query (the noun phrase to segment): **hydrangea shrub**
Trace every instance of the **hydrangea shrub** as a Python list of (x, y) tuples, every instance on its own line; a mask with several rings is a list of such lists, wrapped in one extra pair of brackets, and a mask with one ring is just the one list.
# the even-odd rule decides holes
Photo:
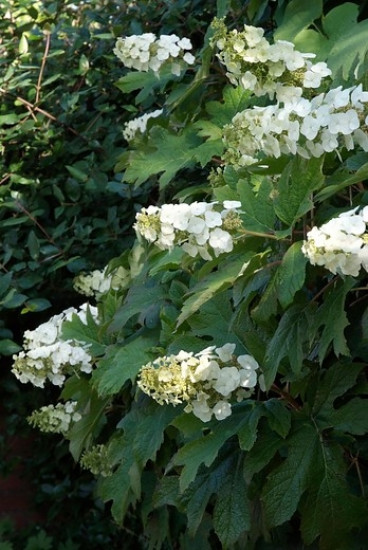
[[(364, 182), (368, 176), (367, 129), (367, 92), (359, 78), (358, 55), (330, 63), (325, 49), (315, 40), (316, 52), (299, 47), (314, 31), (308, 28), (321, 13), (300, 18), (301, 2), (290, 2), (282, 18), (275, 36), (295, 32), (298, 47), (289, 39), (274, 39), (261, 28), (245, 24), (229, 31), (224, 18), (216, 19), (207, 31), (202, 49), (195, 53), (188, 38), (150, 33), (118, 38), (114, 52), (122, 63), (136, 71), (137, 105), (147, 93), (146, 73), (159, 82), (159, 114), (149, 117), (153, 105), (138, 123), (125, 127), (125, 137), (132, 148), (118, 160), (126, 182), (139, 186), (146, 181), (156, 182), (157, 199), (136, 213), (134, 246), (100, 272), (84, 276), (75, 284), (93, 303), (83, 308), (84, 315), (63, 313), (44, 328), (25, 335), (25, 350), (15, 356), (14, 372), (22, 382), (38, 380), (27, 373), (39, 371), (43, 382), (61, 371), (61, 403), (34, 413), (29, 421), (47, 431), (61, 431), (70, 442), (71, 454), (98, 477), (98, 495), (111, 504), (112, 515), (119, 524), (133, 511), (140, 516), (144, 535), (152, 549), (196, 544), (201, 548), (360, 548), (367, 535), (366, 481), (368, 413), (366, 369), (368, 357), (367, 334), (367, 194)], [(89, 355), (87, 370), (66, 353), (61, 368), (52, 355), (66, 344)], [(349, 61), (352, 72), (341, 83), (341, 66)], [(335, 8), (326, 15), (327, 22), (342, 16), (341, 8)], [(40, 331), (50, 335), (50, 342), (39, 338)], [(174, 83), (165, 97), (168, 78)], [(222, 17), (226, 3), (218, 2)]]

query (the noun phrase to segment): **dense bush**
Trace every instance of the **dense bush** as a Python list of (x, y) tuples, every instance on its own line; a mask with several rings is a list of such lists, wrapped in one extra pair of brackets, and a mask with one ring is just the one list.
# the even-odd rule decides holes
[[(130, 251), (103, 250), (101, 266), (111, 257), (107, 270), (78, 278), (78, 288), (89, 296), (90, 305), (68, 310), (25, 335), (24, 349), (14, 362), (13, 371), (19, 379), (42, 387), (61, 386), (60, 401), (34, 411), (28, 421), (46, 432), (60, 433), (69, 441), (72, 457), (97, 477), (97, 496), (109, 503), (115, 521), (139, 534), (141, 548), (317, 548), (322, 550), (364, 548), (367, 532), (366, 476), (367, 454), (367, 343), (368, 199), (365, 185), (368, 162), (366, 59), (367, 20), (357, 4), (321, 2), (235, 2), (218, 0), (216, 15), (200, 3), (176, 2), (131, 4), (132, 13), (153, 16), (140, 25), (132, 24), (128, 39), (117, 40), (114, 51), (127, 68), (118, 77), (111, 44), (106, 54), (131, 121), (117, 116), (115, 122), (129, 143), (126, 150), (106, 155), (122, 179), (122, 189), (134, 189), (144, 207), (135, 215), (136, 237)], [(90, 180), (88, 170), (68, 161), (70, 177), (84, 189)], [(176, 8), (193, 7), (187, 20)], [(164, 38), (162, 34), (175, 32), (178, 37)], [(67, 269), (77, 271), (73, 260)]]
[[(132, 224), (136, 212), (155, 195), (154, 182), (135, 188), (122, 181), (122, 175), (114, 170), (117, 158), (127, 145), (122, 133), (123, 123), (144, 108), (134, 104), (135, 91), (123, 95), (115, 84), (126, 71), (112, 53), (115, 37), (133, 32), (143, 32), (147, 23), (170, 32), (181, 27), (200, 41), (203, 30), (214, 14), (209, 9), (203, 18), (202, 2), (161, 3), (146, 1), (129, 4), (108, 0), (82, 2), (10, 0), (1, 2), (0, 85), (1, 180), (0, 185), (0, 352), (2, 356), (2, 392), (7, 431), (2, 436), (3, 450), (2, 469), (4, 473), (12, 469), (6, 457), (8, 440), (15, 434), (27, 436), (29, 428), (24, 420), (33, 407), (42, 405), (55, 397), (55, 392), (21, 387), (8, 377), (6, 366), (11, 364), (11, 354), (20, 349), (24, 330), (32, 328), (68, 303), (77, 304), (82, 301), (73, 289), (73, 280), (77, 273), (103, 267), (111, 257), (118, 255), (133, 244)], [(97, 532), (106, 533), (105, 542), (112, 545), (116, 530), (93, 496), (94, 482), (88, 472), (76, 475), (72, 460), (66, 456), (66, 444), (59, 443), (54, 453), (52, 446), (45, 452), (44, 436), (33, 439), (34, 455), (27, 463), (27, 471), (35, 486), (35, 504), (48, 512), (45, 528), (61, 541), (67, 534), (57, 518), (70, 509), (68, 534), (71, 538), (89, 546), (102, 544)], [(20, 535), (14, 534), (12, 541), (20, 547), (24, 546)], [(153, 96), (145, 100), (145, 107), (155, 101)], [(191, 16), (183, 19), (183, 12), (190, 10)]]

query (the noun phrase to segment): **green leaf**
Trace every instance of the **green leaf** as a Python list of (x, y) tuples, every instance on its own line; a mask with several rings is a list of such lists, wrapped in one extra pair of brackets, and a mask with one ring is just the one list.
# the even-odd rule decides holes
[(329, 414), (336, 399), (346, 393), (355, 383), (358, 376), (364, 365), (363, 363), (337, 363), (327, 369), (318, 385), (313, 406), (313, 413), (319, 412), (319, 415)]
[(172, 73), (160, 74), (159, 79), (156, 74), (151, 71), (145, 72), (131, 71), (119, 79), (115, 84), (115, 86), (125, 93), (130, 93), (141, 88), (141, 92), (136, 96), (135, 101), (136, 104), (142, 103), (146, 99), (153, 94), (155, 88), (161, 87), (162, 90), (167, 82), (173, 78)]
[(123, 418), (117, 427), (124, 431), (123, 435), (113, 440), (109, 447), (109, 453), (111, 461), (116, 464), (120, 464), (112, 476), (101, 480), (98, 490), (99, 496), (105, 501), (113, 500), (112, 509), (113, 516), (117, 522), (121, 523), (130, 504), (140, 497), (140, 478), (141, 472), (148, 460), (155, 460), (156, 454), (162, 444), (164, 437), (164, 431), (173, 419), (177, 413), (174, 407), (159, 405), (146, 396), (141, 395), (138, 402), (134, 402), (130, 411)]
[(346, 296), (354, 286), (356, 282), (353, 277), (348, 277), (344, 280), (339, 279), (326, 293), (326, 296), (322, 305), (317, 312), (315, 319), (315, 325), (319, 328), (323, 327), (319, 344), (318, 356), (321, 363), (326, 355), (329, 345), (332, 344), (336, 356), (350, 354), (349, 348), (347, 347), (346, 340), (344, 333), (345, 328), (350, 324), (344, 309)]
[(223, 484), (218, 492), (213, 514), (213, 521), (214, 529), (221, 542), (223, 548), (230, 548), (238, 539), (243, 532), (250, 530), (251, 524), (251, 519), (250, 504), (247, 495), (247, 487), (243, 475), (241, 459), (236, 462), (236, 455), (232, 470), (226, 477)]
[(81, 170), (77, 167), (76, 166), (66, 165), (65, 167), (71, 175), (73, 177), (77, 180), (83, 183), (85, 183), (86, 182), (88, 178), (88, 174)]
[(276, 315), (278, 308), (278, 278), (277, 271), (274, 272), (269, 280), (261, 279), (264, 284), (265, 284), (265, 288), (262, 293), (261, 298), (259, 302), (256, 307), (252, 310), (251, 315), (252, 319), (259, 325), (265, 324), (268, 325), (268, 321), (270, 317)]
[(7, 125), (11, 125), (16, 124), (19, 120), (19, 116), (14, 113), (10, 113), (5, 115), (0, 115), (0, 126)]
[(249, 102), (251, 94), (242, 87), (226, 86), (223, 91), (223, 98), (222, 102), (214, 101), (207, 103), (206, 110), (210, 116), (211, 123), (220, 128), (227, 124), (229, 124), (234, 116), (241, 111), (242, 111), (249, 107)]
[(19, 42), (19, 54), (22, 55), (27, 53), (29, 48), (28, 43), (27, 37), (25, 33), (22, 33), (22, 35)]
[(39, 256), (40, 248), (39, 242), (34, 231), (32, 229), (29, 233), (27, 240), (27, 245), (30, 255), (33, 260), (37, 260)]
[(254, 188), (245, 180), (239, 180), (237, 187), (240, 200), (242, 204), (240, 216), (242, 220), (244, 228), (249, 231), (274, 234), (274, 230), (275, 214), (273, 204), (271, 198), (272, 186), (268, 179), (263, 179), (258, 187)]
[(139, 314), (139, 322), (143, 325), (153, 310), (158, 310), (167, 297), (165, 287), (161, 284), (157, 278), (151, 277), (142, 283), (138, 282), (130, 287), (122, 305), (117, 311), (109, 328), (110, 331), (117, 331), (124, 327), (127, 322), (134, 316)]
[(274, 40), (282, 40), (293, 41), (296, 36), (303, 30), (311, 25), (315, 20), (320, 18), (323, 12), (323, 5), (322, 0), (315, 0), (311, 3), (306, 3), (305, 0), (292, 0), (287, 4), (283, 19), (276, 30), (274, 36)]
[(222, 140), (218, 139), (219, 140), (208, 140), (196, 147), (193, 157), (194, 160), (200, 163), (201, 167), (205, 167), (212, 159), (214, 157), (219, 157), (223, 154), (224, 146)]
[(326, 62), (335, 77), (340, 69), (342, 69), (342, 79), (347, 80), (357, 65), (363, 64), (368, 50), (368, 45), (366, 39), (368, 28), (368, 21), (364, 20), (357, 23), (357, 19), (359, 14), (359, 9), (358, 5), (351, 2), (346, 2), (330, 10), (323, 20), (323, 31), (329, 38), (329, 50)]
[[(178, 414), (178, 410), (172, 406), (165, 406), (159, 405), (151, 399), (147, 399), (139, 405), (140, 410), (137, 422), (134, 426), (130, 425), (128, 429), (134, 429), (135, 433), (133, 445), (135, 459), (137, 460), (140, 465), (144, 466), (148, 460), (155, 461), (157, 453), (164, 441), (164, 431)], [(124, 420), (119, 425), (124, 429), (125, 425)]]
[(318, 535), (322, 535), (319, 546), (322, 550), (328, 550), (332, 548), (351, 548), (346, 535), (355, 527), (360, 527), (366, 523), (367, 511), (366, 502), (351, 494), (345, 479), (346, 469), (342, 456), (343, 448), (329, 446), (321, 439), (310, 485), (310, 490), (301, 508), (301, 528), (303, 539), (307, 545), (312, 543)]
[(318, 435), (314, 428), (309, 424), (302, 424), (297, 431), (292, 434), (288, 441), (288, 455), (281, 465), (270, 473), (266, 483), (262, 492), (262, 499), (264, 507), (266, 521), (269, 527), (274, 527), (288, 521), (292, 516), (296, 510), (300, 499), (307, 487), (310, 470), (313, 466), (317, 446), (319, 442)]
[[(180, 477), (180, 485), (181, 491), (184, 491), (196, 477), (198, 470), (202, 463), (208, 467), (213, 463), (226, 440), (236, 433), (247, 420), (244, 416), (244, 407), (240, 411), (234, 412), (231, 416), (220, 422), (216, 422), (212, 427), (211, 432), (198, 439), (189, 442), (179, 449), (172, 459), (171, 466), (180, 465), (184, 465)], [(251, 406), (253, 404), (246, 404), (246, 407)]]
[(232, 329), (231, 322), (233, 311), (231, 303), (231, 294), (228, 290), (214, 296), (214, 297), (203, 305), (200, 311), (191, 315), (188, 321), (191, 333), (201, 338), (203, 347), (203, 339), (212, 338), (212, 343), (219, 347), (227, 343), (236, 343), (238, 347), (236, 352), (244, 351), (243, 345), (239, 338)]
[(290, 430), (291, 426), (291, 415), (290, 410), (279, 400), (274, 398), (268, 400), (264, 402), (264, 406), (268, 420), (269, 425), (271, 429), (277, 433), (283, 438), (287, 436)]
[(299, 241), (292, 244), (288, 249), (283, 257), (282, 262), (277, 271), (277, 282), (278, 290), (277, 294), (280, 304), (285, 308), (292, 303), (295, 293), (302, 288), (305, 280), (305, 275), (306, 265), (308, 261), (307, 257), (303, 254), (301, 250), (303, 243)]
[(105, 345), (100, 334), (100, 326), (96, 323), (89, 310), (87, 308), (87, 317), (86, 315), (87, 324), (84, 324), (80, 318), (74, 313), (71, 321), (65, 321), (62, 326), (62, 337), (66, 340), (72, 339), (85, 344), (89, 344), (89, 350), (92, 355), (102, 355), (105, 350)]
[(368, 432), (368, 400), (359, 398), (358, 397), (351, 400), (351, 401), (335, 410), (328, 416), (328, 420), (332, 425), (335, 430), (347, 432), (356, 435), (363, 435)]
[(197, 147), (201, 144), (201, 139), (194, 134), (192, 130), (185, 130), (180, 134), (173, 134), (161, 127), (155, 126), (151, 130), (149, 136), (149, 146), (153, 148), (149, 152), (143, 148), (130, 153), (124, 178), (126, 182), (133, 183), (138, 186), (154, 175), (162, 173), (159, 179), (161, 189), (166, 187), (174, 177), (177, 172), (182, 169), (193, 165)]
[(239, 445), (242, 450), (248, 451), (252, 448), (255, 443), (257, 439), (257, 429), (258, 423), (263, 413), (262, 407), (255, 404), (254, 403), (253, 407), (243, 412), (243, 419), (242, 426), (240, 426), (237, 433), (238, 435)]
[[(368, 163), (364, 163), (353, 175), (346, 171), (338, 171), (331, 176), (330, 179), (333, 183), (328, 185), (319, 191), (315, 198), (316, 201), (323, 201), (330, 197), (335, 195), (339, 193), (347, 187), (355, 184), (365, 180), (368, 178)], [(341, 183), (335, 183), (337, 179), (338, 181), (342, 179)]]
[(244, 465), (244, 474), (245, 478), (248, 482), (252, 479), (253, 475), (261, 471), (270, 462), (284, 442), (276, 433), (268, 428), (266, 429), (261, 426), (260, 432), (253, 446), (246, 455)]
[(291, 226), (305, 214), (314, 207), (311, 198), (312, 192), (320, 188), (324, 182), (324, 178), (322, 172), (323, 158), (314, 158), (307, 160), (300, 157), (295, 157), (287, 166), (282, 173), (279, 180), (277, 188), (277, 194), (274, 202), (274, 206), (276, 214), (285, 224)]
[(70, 441), (69, 449), (73, 457), (77, 462), (83, 450), (87, 448), (92, 442), (94, 438), (98, 436), (103, 426), (106, 422), (106, 418), (104, 412), (109, 401), (105, 399), (101, 399), (94, 393), (90, 393), (90, 399), (85, 409), (82, 413), (82, 419), (74, 424), (68, 434)]
[(217, 9), (217, 15), (215, 15), (219, 18), (225, 17), (230, 7), (230, 0), (217, 0), (217, 5), (216, 3)]
[(12, 280), (13, 274), (10, 272), (3, 274), (0, 275), (0, 296), (4, 296), (4, 295), (8, 290), (10, 287)]
[(11, 288), (11, 289), (8, 293), (4, 298), (4, 299), (0, 301), (0, 305), (5, 308), (10, 309), (14, 309), (19, 307), (27, 300), (28, 296), (25, 295), (20, 293), (17, 293), (15, 288)]
[(134, 381), (141, 367), (152, 359), (152, 355), (149, 354), (149, 349), (158, 344), (158, 334), (147, 331), (126, 343), (123, 342), (107, 348), (106, 353), (102, 359), (97, 364), (97, 368), (93, 371), (92, 378), (92, 383), (100, 396), (103, 397), (116, 394), (120, 391), (127, 380)]
[(18, 353), (22, 348), (12, 340), (5, 338), (7, 339), (1, 339), (0, 342), (0, 355), (9, 356)]
[(163, 477), (159, 480), (154, 492), (152, 500), (153, 500), (153, 505), (155, 508), (168, 505), (180, 507), (180, 501), (182, 497), (179, 490), (179, 475), (171, 475)]
[(25, 303), (25, 307), (21, 310), (21, 313), (36, 312), (43, 311), (51, 307), (51, 303), (47, 299), (41, 298), (36, 298), (32, 299), (28, 299)]
[(230, 456), (217, 461), (211, 468), (199, 474), (196, 478), (195, 483), (191, 484), (183, 494), (182, 501), (185, 508), (188, 520), (188, 531), (191, 536), (195, 535), (203, 519), (207, 505), (212, 495), (217, 493), (227, 476), (234, 467), (234, 458)]
[(249, 254), (244, 254), (243, 258), (237, 258), (227, 262), (226, 264), (221, 267), (221, 270), (213, 272), (203, 279), (191, 289), (189, 297), (185, 300), (176, 325), (179, 326), (187, 319), (196, 312), (207, 302), (220, 292), (221, 292), (233, 284), (236, 279), (241, 275), (243, 267), (246, 266), (245, 260)]
[(111, 508), (111, 512), (113, 517), (118, 524), (121, 524), (123, 520), (129, 505), (135, 502), (136, 498), (131, 489), (131, 482), (129, 474), (129, 470), (133, 460), (126, 441), (120, 439), (121, 447), (124, 443), (127, 450), (127, 456), (122, 462), (111, 476), (101, 479), (98, 486), (97, 494), (104, 502), (113, 501)]
[(266, 387), (270, 387), (274, 380), (281, 360), (287, 355), (291, 368), (293, 372), (298, 373), (301, 371), (303, 360), (309, 350), (309, 344), (306, 350), (306, 344), (311, 342), (310, 327), (311, 321), (308, 306), (296, 304), (288, 309), (281, 318), (275, 333), (267, 346), (264, 366), (263, 371), (265, 378)]

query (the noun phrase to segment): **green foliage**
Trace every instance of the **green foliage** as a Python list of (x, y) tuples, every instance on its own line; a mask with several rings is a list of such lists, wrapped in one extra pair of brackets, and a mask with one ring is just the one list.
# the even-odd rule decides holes
[[(223, 159), (223, 129), (243, 109), (261, 108), (270, 102), (230, 84), (210, 38), (216, 30), (208, 26), (216, 14), (225, 18), (229, 28), (242, 28), (238, 21), (263, 25), (274, 39), (293, 40), (302, 52), (312, 51), (332, 66), (332, 78), (325, 88), (356, 83), (364, 67), (366, 47), (362, 42), (367, 19), (357, 20), (358, 6), (348, 2), (330, 9), (326, 3), (217, 1), (216, 6), (184, 0), (177, 2), (137, 2), (126, 27), (122, 18), (113, 24), (112, 33), (174, 32), (191, 38), (196, 50), (196, 63), (178, 75), (117, 71), (104, 33), (112, 29), (101, 22), (101, 36), (87, 35), (86, 42), (97, 57), (88, 57), (84, 42), (73, 44), (79, 53), (76, 79), (60, 104), (62, 126), (54, 125), (58, 138), (71, 125), (84, 139), (73, 135), (67, 148), (57, 149), (51, 135), (46, 140), (53, 145), (52, 162), (62, 159), (63, 172), (50, 180), (51, 160), (38, 159), (49, 175), (44, 186), (26, 180), (23, 170), (30, 161), (26, 152), (17, 173), (6, 182), (0, 230), (18, 247), (24, 244), (16, 263), (10, 252), (3, 264), (15, 267), (0, 278), (0, 298), (3, 308), (39, 312), (48, 304), (27, 290), (43, 286), (46, 273), (55, 278), (112, 258), (108, 268), (129, 270), (129, 283), (97, 296), (98, 320), (87, 314), (85, 323), (75, 315), (63, 325), (63, 338), (87, 346), (95, 362), (92, 375), (77, 372), (66, 381), (60, 398), (76, 401), (82, 418), (66, 434), (74, 460), (95, 445), (104, 445), (112, 475), (98, 476), (96, 491), (99, 498), (110, 505), (113, 518), (123, 530), (132, 524), (139, 537), (130, 539), (144, 548), (224, 548), (229, 549), (306, 548), (326, 550), (364, 547), (367, 531), (366, 476), (367, 472), (367, 272), (363, 267), (357, 276), (332, 273), (322, 265), (310, 265), (303, 249), (307, 231), (349, 209), (366, 205), (367, 154), (345, 148), (310, 159), (280, 151), (280, 159), (263, 158), (256, 164), (242, 166)], [(160, 384), (169, 383), (179, 351), (197, 353), (212, 345), (216, 348), (234, 343), (236, 356), (251, 354), (259, 364), (257, 387), (242, 400), (233, 398), (231, 416), (202, 421), (191, 407), (190, 383), (187, 388), (189, 407), (168, 397), (157, 403), (154, 385), (148, 397), (139, 388), (141, 367), (161, 357), (169, 357), (170, 368), (161, 371)], [(210, 256), (190, 255), (180, 243), (169, 249), (146, 242), (140, 233), (131, 249), (133, 214), (149, 199), (152, 205), (200, 201), (240, 201), (239, 216), (220, 221), (236, 224), (230, 250)], [(163, 115), (148, 122), (146, 131), (136, 136), (128, 146), (120, 141), (121, 126), (131, 116), (151, 111), (153, 107), (163, 108)], [(0, 119), (14, 160), (13, 142), (23, 124), (36, 122), (24, 112), (24, 103)], [(31, 56), (31, 29), (19, 32), (21, 56)], [(83, 97), (95, 108), (103, 102), (96, 122), (86, 123)], [(29, 84), (30, 75), (14, 73), (7, 80), (20, 78), (31, 102), (38, 90)], [(106, 214), (117, 243), (111, 243), (101, 222)], [(4, 353), (12, 353), (12, 338), (4, 326)], [(57, 227), (52, 226), (46, 198), (52, 200)], [(56, 254), (56, 262), (44, 271), (46, 254)], [(101, 85), (105, 71), (117, 86)], [(55, 92), (60, 93), (68, 83), (63, 74)], [(212, 391), (208, 380), (200, 380), (202, 391)], [(76, 235), (68, 242), (71, 217)], [(34, 167), (26, 177), (38, 179)], [(83, 87), (91, 70), (89, 89)], [(35, 118), (48, 117), (37, 110)], [(56, 44), (64, 40), (56, 33)], [(82, 215), (81, 203), (88, 204)]]

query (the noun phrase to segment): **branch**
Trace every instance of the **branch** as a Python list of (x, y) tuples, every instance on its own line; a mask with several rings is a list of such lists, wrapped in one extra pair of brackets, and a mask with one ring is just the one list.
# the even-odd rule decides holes
[(50, 45), (50, 36), (51, 38), (50, 32), (46, 32), (46, 41), (44, 53), (42, 58), (41, 65), (36, 88), (36, 92), (35, 103), (38, 104), (40, 99), (41, 85), (44, 71), (46, 63)]

